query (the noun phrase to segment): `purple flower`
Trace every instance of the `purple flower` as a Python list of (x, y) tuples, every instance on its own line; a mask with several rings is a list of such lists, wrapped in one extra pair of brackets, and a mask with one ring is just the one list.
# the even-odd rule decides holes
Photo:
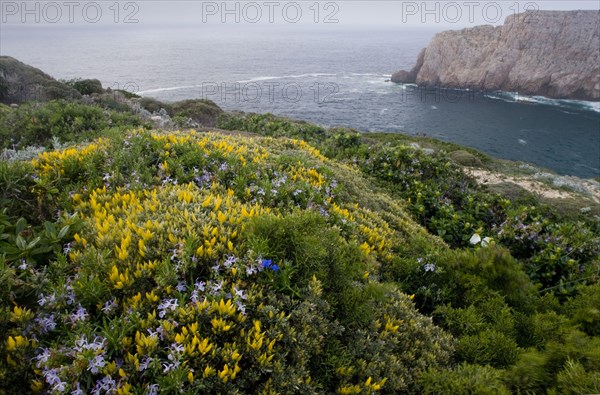
[(37, 360), (36, 367), (41, 368), (42, 365), (46, 363), (49, 359), (51, 355), (49, 349), (47, 348), (43, 348), (41, 353), (34, 358)]
[(146, 395), (156, 395), (158, 394), (159, 386), (158, 384), (152, 384), (151, 386), (150, 384), (147, 390)]
[(76, 384), (76, 389), (71, 392), (71, 395), (85, 395), (84, 391), (80, 388), (80, 384), (78, 381)]
[(46, 370), (43, 372), (46, 382), (52, 387), (52, 391), (63, 392), (65, 391), (67, 384), (61, 380), (58, 374), (59, 370), (58, 368), (53, 368), (55, 369)]
[(41, 327), (42, 333), (46, 333), (51, 331), (55, 329), (56, 327), (56, 323), (54, 320), (54, 314), (50, 314), (49, 316), (44, 318), (40, 317), (35, 319), (36, 322), (41, 325)]
[(229, 268), (235, 263), (238, 261), (238, 258), (233, 255), (229, 255), (223, 265), (227, 268)]
[(246, 274), (250, 276), (254, 274), (259, 270), (254, 266), (251, 265), (246, 268)]
[(216, 294), (217, 293), (221, 290), (223, 285), (223, 281), (220, 281), (220, 282), (213, 284), (211, 287), (210, 293), (212, 294)]
[(70, 319), (72, 323), (76, 323), (78, 321), (83, 321), (87, 318), (88, 314), (85, 308), (78, 304), (78, 308), (76, 312), (71, 315)]
[(147, 369), (149, 365), (152, 361), (153, 359), (150, 357), (145, 356), (141, 361), (139, 365), (139, 371), (143, 371)]
[(108, 314), (114, 310), (117, 306), (116, 299), (114, 298), (109, 301), (106, 301), (103, 306), (102, 309), (102, 311), (106, 314)]
[(425, 272), (434, 272), (436, 270), (436, 266), (435, 264), (427, 263), (429, 264), (425, 264), (424, 267)]
[(165, 299), (164, 301), (159, 304), (158, 308), (159, 312), (159, 316), (160, 318), (164, 318), (166, 314), (167, 310), (175, 311), (175, 310), (178, 306), (178, 300), (176, 299)]
[(96, 374), (106, 365), (103, 354), (101, 354), (96, 356), (91, 360), (90, 361), (88, 365), (88, 371), (91, 371), (91, 373)]
[(93, 395), (99, 395), (103, 393), (108, 394), (108, 393), (112, 393), (116, 391), (116, 381), (109, 376), (105, 376), (102, 380), (98, 381), (92, 392)]

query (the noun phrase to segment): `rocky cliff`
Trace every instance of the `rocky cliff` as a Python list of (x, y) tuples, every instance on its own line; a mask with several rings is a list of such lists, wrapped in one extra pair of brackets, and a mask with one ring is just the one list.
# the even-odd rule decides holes
[(392, 81), (400, 83), (415, 83), (419, 85), (509, 91), (527, 95), (539, 95), (549, 97), (600, 101), (600, 11), (579, 11), (538, 11), (508, 16), (503, 26), (482, 26), (454, 31), (447, 31), (437, 34), (419, 56), (416, 64), (411, 71), (399, 71), (392, 76)]

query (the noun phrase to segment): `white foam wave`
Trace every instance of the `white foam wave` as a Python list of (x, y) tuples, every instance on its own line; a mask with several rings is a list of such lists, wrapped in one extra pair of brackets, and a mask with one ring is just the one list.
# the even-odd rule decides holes
[(245, 80), (237, 81), (239, 83), (247, 83), (264, 81), (282, 79), (293, 79), (304, 78), (327, 77), (334, 77), (338, 74), (326, 73), (308, 73), (306, 74), (291, 75), (277, 76), (261, 76)]
[(517, 92), (494, 92), (496, 93), (484, 95), (485, 97), (496, 100), (501, 100), (511, 102), (518, 102), (532, 104), (540, 104), (572, 109), (578, 109), (600, 113), (600, 102), (596, 102), (580, 100), (556, 99), (540, 96), (528, 96), (520, 94)]
[(201, 85), (188, 85), (186, 86), (181, 86), (169, 87), (150, 89), (137, 92), (138, 95), (142, 95), (151, 93), (155, 93), (167, 91), (171, 91), (187, 89), (199, 88), (203, 86)]

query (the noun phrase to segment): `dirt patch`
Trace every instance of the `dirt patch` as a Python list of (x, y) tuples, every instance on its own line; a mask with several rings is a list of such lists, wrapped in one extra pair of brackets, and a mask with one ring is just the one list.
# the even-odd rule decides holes
[[(600, 203), (600, 197), (597, 190), (592, 184), (586, 186), (590, 193), (585, 195), (574, 192), (571, 192), (553, 188), (541, 182), (528, 177), (514, 177), (481, 169), (465, 168), (465, 172), (473, 177), (480, 183), (494, 185), (494, 184), (511, 183), (517, 185), (527, 191), (545, 198), (554, 199), (586, 198), (596, 203)], [(582, 180), (582, 185), (586, 185), (586, 181)]]

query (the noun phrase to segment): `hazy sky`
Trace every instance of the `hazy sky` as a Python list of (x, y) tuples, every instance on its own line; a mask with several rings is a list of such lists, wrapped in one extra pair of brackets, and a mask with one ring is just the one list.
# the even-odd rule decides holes
[(340, 0), (336, 1), (276, 1), (272, 0), (258, 1), (174, 1), (146, 0), (116, 2), (112, 0), (80, 1), (67, 0), (49, 1), (12, 1), (0, 0), (0, 23), (4, 25), (56, 25), (60, 24), (134, 26), (167, 25), (220, 25), (246, 27), (258, 25), (299, 25), (334, 28), (357, 26), (373, 26), (380, 25), (400, 27), (419, 27), (437, 29), (459, 28), (483, 24), (502, 24), (507, 16), (529, 9), (549, 10), (600, 9), (599, 0), (561, 1), (397, 1)]

